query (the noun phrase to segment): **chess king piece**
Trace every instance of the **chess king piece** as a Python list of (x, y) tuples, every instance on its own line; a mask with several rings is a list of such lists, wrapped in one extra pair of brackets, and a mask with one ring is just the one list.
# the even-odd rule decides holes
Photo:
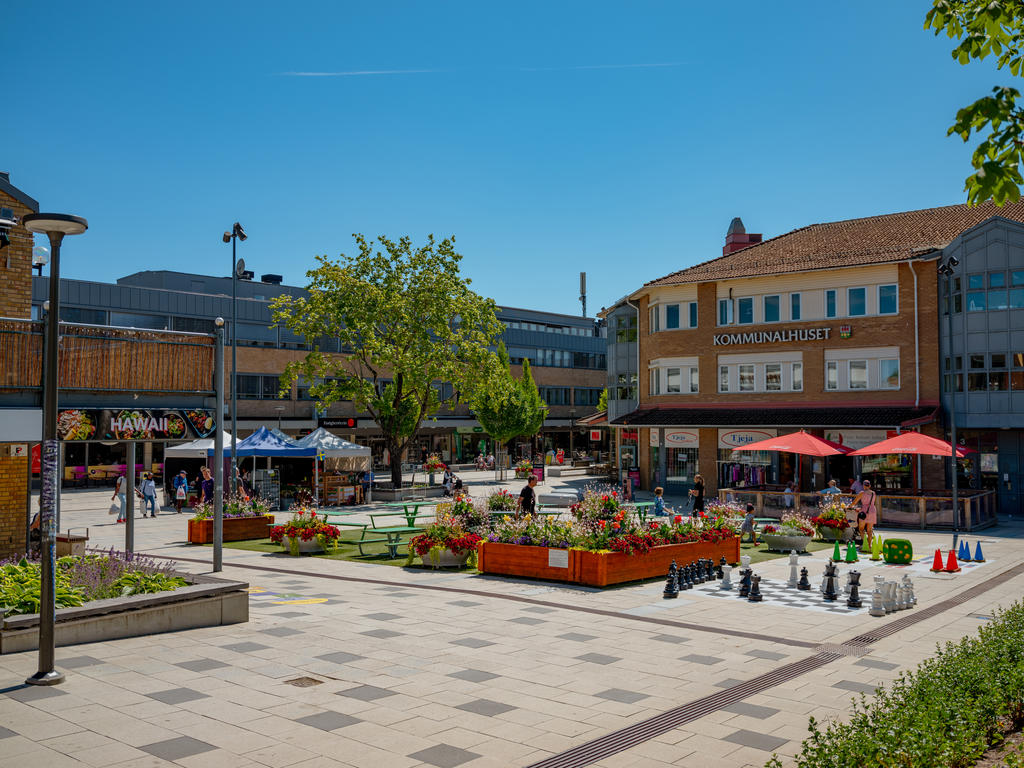
[(799, 559), (795, 550), (791, 550), (789, 557), (790, 574), (788, 584), (787, 582), (788, 587), (793, 588), (797, 586), (798, 580), (798, 573)]
[(723, 570), (727, 563), (727, 558), (723, 555), (716, 566), (716, 578), (721, 579), (723, 578)]
[(895, 582), (895, 610), (900, 611), (905, 610), (908, 606), (906, 603), (906, 591), (900, 582)]
[(732, 566), (726, 564), (720, 565), (722, 572), (722, 576), (720, 585), (720, 589), (725, 590), (731, 590), (733, 586), (731, 579)]
[(885, 581), (883, 587), (883, 606), (887, 614), (895, 611), (895, 582)]
[(708, 582), (716, 580), (716, 576), (715, 569), (713, 559), (709, 559), (705, 560), (706, 575), (706, 579)]
[(702, 568), (696, 563), (691, 563), (690, 567), (694, 576), (694, 580), (696, 584), (703, 584), (705, 580)]
[(883, 606), (883, 603), (881, 591), (877, 586), (871, 593), (871, 605), (869, 609), (869, 615), (877, 617), (885, 616), (886, 612)]
[(751, 583), (748, 597), (748, 601), (753, 602), (758, 602), (762, 601), (762, 597), (759, 585), (760, 585), (761, 577), (754, 573), (751, 577)]
[(824, 596), (824, 600), (828, 602), (834, 602), (837, 598), (836, 577), (836, 566), (831, 560), (826, 567), (825, 585)]
[(738, 594), (739, 597), (748, 597), (751, 587), (752, 571), (749, 566), (742, 568), (742, 572)]
[(686, 565), (681, 569), (682, 587), (685, 590), (693, 589), (694, 585), (690, 565)]
[(913, 590), (912, 580), (908, 574), (904, 574), (902, 578), (902, 582), (907, 591), (907, 597), (908, 607), (912, 607), (916, 606), (917, 600)]
[(847, 600), (847, 607), (857, 609), (863, 606), (859, 594), (859, 590), (861, 574), (855, 570), (848, 571), (849, 596)]
[(675, 561), (673, 560), (670, 565), (663, 594), (663, 599), (674, 599), (678, 597), (679, 589), (677, 579), (677, 566)]
[(811, 585), (808, 576), (808, 571), (806, 567), (802, 567), (800, 573), (800, 577), (799, 581), (797, 585), (797, 589), (802, 590), (811, 590)]
[(746, 568), (750, 565), (751, 557), (748, 555), (741, 555), (740, 559), (742, 568)]

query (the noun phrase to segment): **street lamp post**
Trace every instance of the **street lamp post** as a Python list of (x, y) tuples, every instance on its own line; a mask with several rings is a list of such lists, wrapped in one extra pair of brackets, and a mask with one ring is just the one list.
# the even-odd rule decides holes
[(945, 262), (940, 263), (938, 269), (939, 273), (945, 276), (947, 287), (947, 325), (948, 337), (947, 352), (951, 361), (950, 370), (949, 407), (951, 438), (951, 464), (953, 535), (952, 550), (956, 551), (958, 543), (959, 521), (957, 443), (956, 410), (956, 380), (957, 372), (952, 362), (955, 358), (953, 351), (953, 314), (954, 310), (952, 289), (954, 270), (959, 264), (959, 260), (951, 255)]
[(570, 427), (569, 444), (570, 466), (574, 466), (574, 437), (576, 413), (575, 408), (570, 408)]
[(285, 407), (280, 405), (273, 408), (277, 413), (277, 420), (278, 422), (277, 427), (279, 432), (282, 431), (282, 413), (285, 409)]
[[(232, 242), (232, 280), (231, 325), (230, 329), (232, 358), (231, 371), (231, 472), (230, 485), (233, 496), (237, 494), (237, 458), (236, 454), (237, 438), (237, 326), (237, 280), (240, 269), (244, 270), (244, 262), (238, 263), (236, 249), (237, 240), (245, 241), (247, 236), (241, 224), (236, 221), (230, 232), (225, 231), (222, 238), (225, 243)], [(218, 429), (220, 429), (219, 423), (222, 413), (218, 413)]]
[(51, 248), (49, 284), (49, 308), (46, 319), (44, 374), (43, 433), (41, 476), (42, 481), (40, 519), (41, 548), (40, 577), (40, 609), (38, 671), (25, 682), (34, 685), (55, 685), (64, 681), (64, 675), (55, 669), (55, 554), (56, 532), (54, 525), (54, 515), (59, 488), (59, 444), (57, 439), (59, 306), (60, 248), (64, 236), (80, 234), (89, 228), (86, 219), (65, 214), (36, 213), (27, 215), (21, 220), (28, 231), (47, 235)]

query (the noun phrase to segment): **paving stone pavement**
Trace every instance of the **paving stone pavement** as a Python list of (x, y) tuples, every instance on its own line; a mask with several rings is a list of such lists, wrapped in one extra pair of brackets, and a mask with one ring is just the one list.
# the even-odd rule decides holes
[[(1024, 576), (1018, 573), (959, 605), (885, 637), (852, 655), (832, 653), (820, 666), (745, 693), (743, 686), (771, 671), (818, 655), (817, 643), (844, 650), (844, 641), (915, 613), (879, 618), (858, 613), (830, 613), (688, 592), (676, 600), (662, 600), (660, 582), (602, 590), (528, 581), (226, 550), (224, 575), (251, 583), (253, 590), (249, 623), (60, 648), (56, 659), (68, 680), (55, 688), (25, 687), (22, 680), (35, 670), (36, 653), (0, 655), (0, 767), (142, 766), (254, 766), (319, 768), (329, 766), (466, 766), (471, 768), (557, 766), (568, 749), (591, 749), (590, 766), (762, 766), (773, 752), (791, 759), (805, 735), (808, 717), (841, 717), (859, 693), (889, 681), (933, 652), (935, 644), (974, 632), (996, 610), (1021, 594)], [(980, 536), (989, 562), (950, 579), (915, 579), (920, 610), (1008, 571), (1019, 562), (1023, 529), (1005, 524)], [(137, 549), (179, 559), (182, 569), (209, 573), (210, 549), (184, 545), (185, 515), (136, 520)], [(90, 527), (91, 543), (111, 547), (123, 542), (124, 528), (108, 519), (109, 489), (65, 493), (62, 503), (63, 526)], [(602, 737), (645, 721), (662, 723), (651, 738), (635, 740), (624, 751), (602, 753)], [(909, 533), (918, 555), (949, 544), (949, 533)], [(755, 567), (773, 584), (787, 580), (785, 559)], [(800, 557), (812, 574), (820, 574), (826, 558), (819, 554)], [(465, 473), (472, 488), (498, 487), (481, 473)], [(689, 714), (686, 705), (706, 697), (714, 704)]]

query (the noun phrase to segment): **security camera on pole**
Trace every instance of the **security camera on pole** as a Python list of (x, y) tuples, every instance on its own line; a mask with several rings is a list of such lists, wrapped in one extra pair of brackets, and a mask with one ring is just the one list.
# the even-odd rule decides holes
[(235, 221), (231, 231), (223, 233), (223, 243), (232, 243), (232, 300), (231, 307), (232, 313), (230, 330), (232, 355), (231, 374), (231, 458), (230, 487), (232, 496), (237, 495), (237, 477), (238, 473), (236, 452), (237, 438), (237, 334), (237, 279), (245, 273), (245, 260), (237, 260), (236, 249), (237, 240), (245, 241), (247, 236), (241, 224)]

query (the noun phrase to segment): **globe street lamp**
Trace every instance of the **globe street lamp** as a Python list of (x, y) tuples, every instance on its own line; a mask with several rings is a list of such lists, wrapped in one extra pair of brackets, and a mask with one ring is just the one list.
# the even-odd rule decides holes
[(40, 528), (41, 539), (40, 584), (40, 610), (38, 671), (25, 681), (30, 685), (54, 685), (63, 682), (65, 676), (54, 668), (55, 650), (55, 554), (56, 532), (54, 525), (54, 516), (59, 486), (59, 444), (57, 439), (59, 302), (59, 267), (61, 243), (65, 235), (76, 235), (85, 232), (88, 227), (86, 219), (66, 214), (34, 213), (25, 216), (21, 221), (28, 231), (47, 235), (50, 244), (49, 309), (46, 316), (43, 403)]
[(955, 271), (960, 262), (956, 257), (951, 256), (946, 260), (938, 265), (938, 272), (945, 277), (947, 288), (947, 315), (948, 343), (947, 350), (951, 363), (950, 367), (949, 406), (951, 437), (951, 465), (952, 485), (953, 535), (952, 550), (957, 550), (959, 525), (958, 492), (957, 438), (956, 415), (956, 379), (957, 375), (956, 368), (952, 363), (955, 359), (953, 352), (953, 292), (952, 288)]
[[(232, 246), (232, 268), (231, 341), (231, 371), (232, 375), (231, 382), (231, 473), (230, 484), (232, 495), (237, 495), (237, 458), (236, 454), (237, 438), (237, 314), (236, 306), (238, 273), (244, 270), (244, 262), (238, 262), (236, 255), (236, 246), (237, 240), (245, 241), (247, 236), (241, 224), (236, 221), (230, 232), (225, 231), (222, 238), (224, 243), (230, 242)], [(223, 414), (219, 412), (217, 429), (221, 428), (219, 424)]]

